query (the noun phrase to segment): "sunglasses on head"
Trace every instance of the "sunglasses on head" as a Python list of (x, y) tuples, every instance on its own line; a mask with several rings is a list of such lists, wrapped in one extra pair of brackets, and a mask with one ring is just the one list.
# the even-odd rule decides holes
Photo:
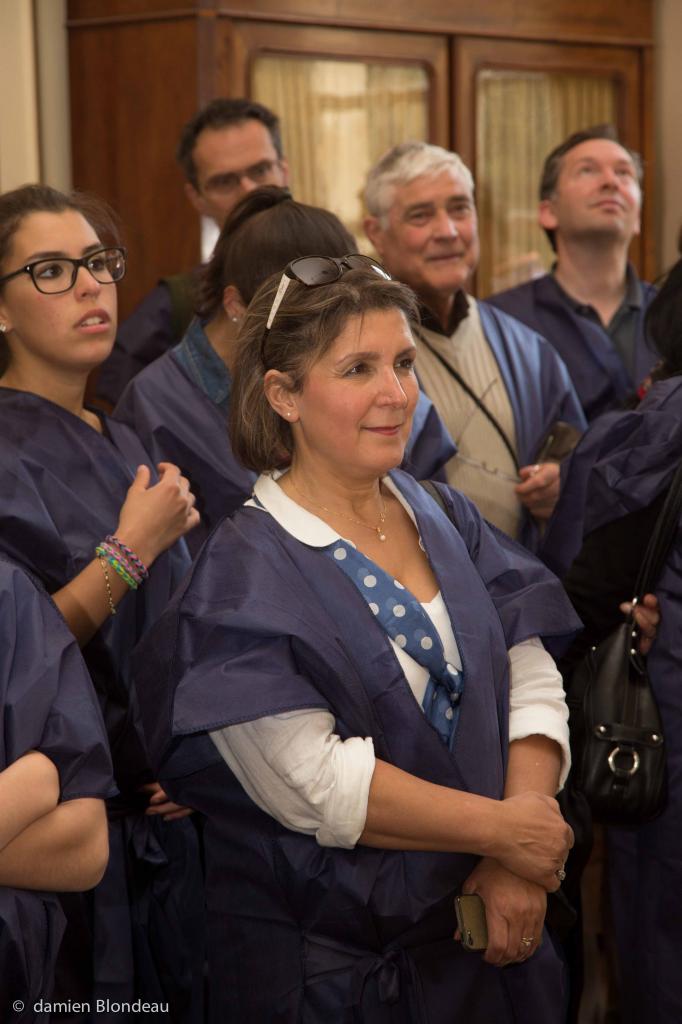
[(268, 316), (261, 344), (261, 358), (264, 362), (264, 351), (268, 335), (275, 317), (291, 282), (296, 281), (308, 287), (316, 287), (331, 284), (338, 280), (349, 271), (361, 269), (371, 269), (380, 277), (386, 280), (391, 280), (391, 276), (375, 259), (355, 252), (342, 257), (314, 256), (299, 257), (288, 264), (284, 270)]

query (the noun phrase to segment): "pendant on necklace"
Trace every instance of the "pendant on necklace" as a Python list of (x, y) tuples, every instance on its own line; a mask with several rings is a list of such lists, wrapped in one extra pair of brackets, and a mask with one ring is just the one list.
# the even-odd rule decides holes
[(378, 537), (380, 541), (384, 542), (387, 538), (385, 534), (377, 529)]

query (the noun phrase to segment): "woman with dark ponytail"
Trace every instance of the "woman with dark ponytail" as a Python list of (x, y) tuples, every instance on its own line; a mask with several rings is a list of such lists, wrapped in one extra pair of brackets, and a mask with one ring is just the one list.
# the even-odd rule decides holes
[[(198, 314), (180, 344), (139, 373), (125, 390), (114, 412), (115, 418), (130, 425), (156, 459), (168, 459), (181, 467), (195, 491), (202, 524), (187, 539), (193, 555), (219, 519), (235, 511), (250, 494), (256, 476), (235, 459), (227, 434), (236, 345), (248, 305), (261, 284), (295, 258), (316, 254), (338, 258), (356, 251), (356, 241), (332, 212), (296, 202), (286, 188), (270, 186), (249, 192), (226, 221), (212, 257), (202, 273)], [(417, 478), (431, 478), (454, 453), (454, 446), (430, 401), (421, 392), (404, 465)]]

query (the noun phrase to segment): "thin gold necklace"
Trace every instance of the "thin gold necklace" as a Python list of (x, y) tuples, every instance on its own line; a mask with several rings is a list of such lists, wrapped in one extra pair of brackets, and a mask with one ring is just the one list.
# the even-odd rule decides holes
[(336, 515), (376, 533), (380, 541), (384, 542), (388, 539), (383, 529), (387, 514), (385, 503), (381, 494), (381, 490), (379, 490), (379, 498), (381, 503), (381, 507), (379, 515), (379, 524), (376, 526), (370, 525), (358, 519), (340, 511), (333, 511), (323, 504), (314, 500), (299, 489), (291, 477), (289, 478), (292, 485), (299, 495), (311, 504), (321, 509), (330, 515)]

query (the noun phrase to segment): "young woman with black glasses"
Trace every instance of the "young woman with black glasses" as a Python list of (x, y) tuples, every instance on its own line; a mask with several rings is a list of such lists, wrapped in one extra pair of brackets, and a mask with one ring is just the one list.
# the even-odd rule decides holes
[(81, 195), (65, 195), (45, 186), (27, 186), (0, 196), (0, 501), (0, 550), (40, 578), (81, 646), (105, 717), (119, 795), (108, 802), (111, 860), (103, 880), (89, 897), (63, 901), (69, 917), (63, 985), (65, 998), (171, 1000), (178, 1020), (191, 1020), (192, 993), (187, 984), (193, 961), (201, 962), (201, 891), (195, 833), (186, 811), (168, 800), (149, 768), (129, 671), (129, 656), (136, 642), (160, 613), (189, 561), (182, 537), (199, 521), (188, 482), (174, 465), (164, 463), (155, 468), (133, 431), (84, 405), (87, 377), (110, 353), (116, 331), (116, 283), (125, 273), (125, 251), (118, 243), (112, 219), (102, 204)]

